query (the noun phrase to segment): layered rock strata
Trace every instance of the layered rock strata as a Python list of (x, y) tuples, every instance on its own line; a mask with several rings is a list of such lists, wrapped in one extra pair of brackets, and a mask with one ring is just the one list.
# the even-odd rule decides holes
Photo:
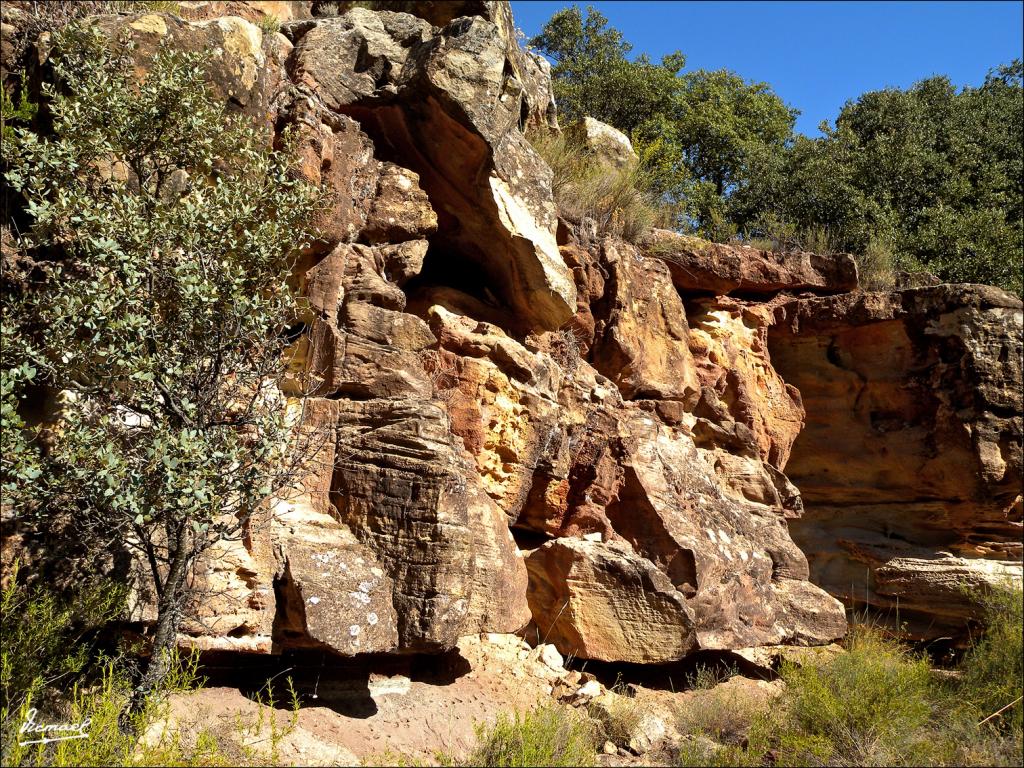
[[(507, 3), (336, 3), (280, 3), (281, 32), (251, 22), (267, 9), (256, 3), (182, 3), (188, 21), (161, 13), (96, 17), (114, 45), (131, 38), (139, 76), (160, 44), (211, 51), (214, 91), (267, 128), (268, 142), (289, 130), (298, 152), (298, 172), (327, 193), (314, 242), (294, 274), (301, 299), (285, 387), (309, 448), (302, 479), (253, 520), (244, 539), (213, 551), (196, 573), (199, 599), (180, 641), (201, 649), (267, 653), (305, 646), (344, 655), (438, 651), (475, 632), (520, 632), (580, 658), (647, 663), (674, 661), (696, 650), (828, 643), (846, 633), (846, 582), (862, 564), (870, 573), (869, 604), (880, 606), (911, 592), (917, 617), (948, 628), (974, 612), (975, 600), (950, 598), (954, 579), (1019, 569), (1020, 402), (1007, 388), (1020, 381), (1020, 304), (988, 289), (940, 287), (892, 294), (861, 294), (851, 257), (772, 253), (655, 231), (637, 245), (599, 235), (593, 222), (556, 220), (549, 169), (523, 136), (527, 126), (557, 128), (546, 62), (519, 49)], [(591, 122), (581, 126), (596, 150), (633, 162), (628, 140)], [(135, 619), (149, 621), (152, 608), (140, 594)]]
[(980, 619), (979, 598), (986, 588), (1021, 581), (1022, 453), (1021, 302), (997, 289), (981, 286), (939, 286), (893, 292), (790, 301), (778, 307), (768, 341), (776, 370), (801, 392), (806, 413), (805, 425), (794, 445), (786, 473), (801, 490), (805, 506), (804, 517), (791, 523), (794, 539), (808, 555), (813, 580), (852, 606), (869, 606), (894, 623), (906, 623), (910, 634), (924, 639), (961, 636), (970, 619)]

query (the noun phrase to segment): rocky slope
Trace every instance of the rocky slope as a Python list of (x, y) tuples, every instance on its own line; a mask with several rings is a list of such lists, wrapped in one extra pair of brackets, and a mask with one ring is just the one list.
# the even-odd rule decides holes
[[(320, 240), (295, 276), (305, 298), (287, 389), (317, 449), (303, 482), (252, 522), (246, 539), (214, 552), (199, 573), (205, 595), (180, 643), (203, 649), (266, 654), (311, 647), (342, 655), (444, 651), (472, 634), (520, 632), (578, 658), (649, 663), (677, 660), (697, 650), (831, 642), (847, 631), (843, 604), (905, 609), (916, 636), (959, 635), (977, 611), (977, 586), (1021, 574), (1021, 302), (992, 288), (949, 286), (877, 294), (860, 292), (851, 257), (772, 253), (654, 231), (636, 246), (598, 233), (592, 221), (560, 221), (551, 198), (551, 171), (523, 135), (529, 126), (558, 130), (546, 62), (520, 48), (506, 2), (390, 3), (386, 10), (325, 3), (182, 2), (184, 19), (162, 13), (97, 16), (113, 44), (131, 38), (140, 74), (160, 44), (213, 51), (213, 85), (224, 98), (278, 135), (289, 128), (297, 138), (303, 175), (330, 192), (330, 204), (317, 221)], [(5, 41), (17, 34), (19, 15), (5, 10)], [(279, 33), (254, 22), (267, 12), (284, 22)], [(134, 618), (145, 622), (152, 610), (140, 593)]]

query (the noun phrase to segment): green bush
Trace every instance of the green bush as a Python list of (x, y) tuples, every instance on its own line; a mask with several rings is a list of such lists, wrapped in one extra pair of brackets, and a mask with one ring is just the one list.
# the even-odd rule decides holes
[(69, 596), (61, 596), (43, 587), (30, 588), (19, 582), (19, 566), (15, 563), (0, 594), (0, 623), (5, 631), (0, 648), (0, 719), (6, 721), (11, 713), (20, 709), (26, 700), (37, 699), (46, 687), (59, 686), (66, 689), (87, 669), (97, 630), (120, 614), (126, 597), (125, 588), (102, 579), (85, 585)]
[[(83, 737), (46, 743), (30, 743), (32, 734), (21, 735), (15, 730), (27, 720), (36, 704), (31, 698), (25, 700), (19, 709), (5, 726), (3, 766), (113, 766), (124, 765), (147, 766), (228, 766), (238, 764), (226, 756), (219, 742), (208, 729), (202, 729), (193, 737), (186, 739), (179, 733), (158, 732), (153, 738), (144, 737), (141, 741), (133, 734), (143, 734), (166, 714), (164, 697), (171, 689), (167, 688), (151, 693), (140, 710), (132, 715), (131, 729), (124, 727), (123, 709), (132, 692), (131, 677), (126, 668), (116, 660), (107, 660), (95, 685), (74, 685), (61, 707), (45, 715), (35, 714), (36, 723), (82, 724)], [(171, 677), (189, 687), (195, 684), (194, 661), (174, 656)]]
[(466, 765), (508, 768), (525, 768), (533, 766), (587, 766), (595, 764), (596, 740), (593, 728), (580, 716), (573, 711), (552, 704), (540, 707), (524, 714), (517, 713), (512, 717), (502, 716), (493, 728), (479, 730), (478, 735), (480, 743), (467, 761)]
[(908, 737), (928, 723), (931, 712), (930, 701), (931, 674), (927, 660), (911, 656), (900, 646), (867, 629), (855, 629), (847, 651), (823, 667), (786, 665), (782, 672), (788, 688), (788, 709), (794, 725), (803, 733), (816, 738), (815, 744), (832, 757), (840, 757), (854, 764), (883, 764), (905, 751)]
[(1015, 701), (1017, 703), (991, 721), (995, 726), (1020, 733), (1024, 727), (1024, 706), (1022, 684), (1024, 672), (1024, 596), (1019, 588), (995, 590), (986, 597), (986, 631), (965, 657), (962, 666), (963, 675), (962, 686), (964, 696), (973, 706), (979, 720), (989, 716)]
[(13, 98), (8, 95), (6, 88), (0, 87), (0, 133), (4, 142), (14, 141), (15, 137), (14, 128), (8, 123), (16, 123), (24, 125), (30, 124), (38, 111), (38, 104), (31, 101), (26, 87), (23, 81), (18, 97), (18, 104), (15, 105)]
[(264, 34), (277, 34), (281, 29), (281, 23), (277, 16), (272, 14), (268, 14), (261, 17), (258, 21), (258, 25)]

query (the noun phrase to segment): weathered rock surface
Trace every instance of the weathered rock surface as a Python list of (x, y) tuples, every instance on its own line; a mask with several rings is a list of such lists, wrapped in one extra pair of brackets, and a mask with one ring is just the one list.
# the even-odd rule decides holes
[(668, 265), (674, 283), (680, 291), (704, 291), (722, 295), (734, 293), (747, 294), (773, 293), (782, 290), (808, 290), (824, 293), (840, 293), (854, 290), (858, 285), (856, 264), (851, 256), (843, 254), (825, 256), (804, 252), (775, 253), (741, 245), (712, 243), (696, 238), (656, 229), (649, 234), (644, 243), (644, 251), (662, 260)]
[(129, 41), (134, 45), (131, 55), (137, 76), (143, 76), (160, 45), (169, 45), (180, 50), (210, 54), (209, 79), (215, 94), (247, 114), (260, 118), (273, 117), (272, 95), (283, 86), (285, 60), (291, 52), (291, 44), (281, 35), (265, 31), (254, 22), (236, 16), (220, 16), (190, 23), (174, 15), (162, 13), (149, 13), (136, 15), (106, 15), (93, 17), (93, 23), (106, 34), (114, 45), (122, 46)]
[(684, 400), (695, 396), (699, 390), (690, 349), (689, 329), (683, 305), (662, 262), (643, 257), (637, 249), (627, 244), (606, 240), (601, 246), (601, 265), (607, 273), (601, 297), (591, 297), (591, 312), (595, 314), (595, 335), (588, 358), (597, 370), (615, 383), (626, 399)]
[(528, 559), (531, 607), (542, 635), (564, 652), (583, 658), (646, 663), (681, 658), (696, 647), (693, 610), (669, 578), (649, 560), (637, 554), (628, 545), (564, 538), (548, 542), (533, 552)]
[[(847, 631), (843, 605), (865, 594), (873, 607), (899, 606), (923, 637), (954, 630), (977, 608), (958, 585), (982, 585), (1021, 571), (1021, 304), (992, 289), (944, 286), (889, 294), (858, 294), (852, 258), (772, 253), (655, 231), (637, 247), (597, 233), (592, 226), (556, 221), (547, 166), (522, 135), (526, 126), (557, 126), (546, 61), (519, 49), (508, 3), (462, 0), (445, 3), (183, 3), (190, 22), (165, 14), (104, 15), (96, 22), (112, 37), (130, 35), (140, 76), (160, 44), (214, 51), (213, 86), (220, 96), (273, 132), (294, 131), (299, 173), (327, 195), (293, 280), (301, 298), (283, 389), (304, 419), (305, 478), (252, 520), (243, 540), (218, 547), (196, 572), (203, 595), (179, 642), (201, 649), (266, 653), (305, 647), (344, 656), (442, 651), (478, 632), (519, 632), (529, 623), (562, 654), (611, 661), (660, 664), (699, 651), (827, 644)], [(614, 166), (636, 162), (627, 143), (591, 120), (582, 126), (594, 150)], [(602, 695), (595, 680), (569, 693), (579, 701)], [(284, 23), (280, 35), (254, 22), (271, 13)], [(152, 608), (140, 594), (135, 619), (149, 622)]]
[(807, 416), (785, 471), (801, 490), (807, 511), (791, 524), (795, 539), (809, 556), (813, 581), (854, 606), (866, 602), (896, 620), (896, 610), (915, 636), (931, 638), (961, 633), (968, 619), (978, 617), (980, 586), (1020, 578), (1022, 462), (1021, 302), (989, 286), (939, 286), (895, 292), (797, 300), (780, 306), (769, 338), (772, 358), (781, 376), (800, 390)]
[(585, 147), (597, 161), (616, 169), (630, 168), (639, 162), (639, 158), (636, 154), (628, 137), (620, 131), (609, 125), (588, 116), (578, 123), (566, 127), (564, 132)]
[(297, 42), (289, 72), (301, 91), (322, 104), (328, 112), (356, 116), (377, 143), (402, 157), (417, 173), (439, 216), (439, 243), (483, 269), (507, 306), (526, 322), (552, 331), (570, 317), (575, 307), (575, 288), (555, 243), (556, 218), (550, 192), (550, 171), (520, 132), (535, 107), (512, 62), (522, 58), (498, 25), (478, 15), (451, 20), (437, 35), (428, 22), (407, 14), (354, 8), (343, 16), (299, 23), (286, 29)]

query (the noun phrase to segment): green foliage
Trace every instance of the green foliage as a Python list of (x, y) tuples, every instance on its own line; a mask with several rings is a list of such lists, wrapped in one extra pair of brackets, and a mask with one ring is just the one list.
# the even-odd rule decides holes
[(105, 0), (103, 11), (110, 13), (138, 13), (142, 12), (161, 13), (167, 13), (180, 16), (180, 2), (173, 0)]
[(272, 14), (264, 14), (258, 21), (258, 25), (264, 34), (274, 34), (280, 32), (281, 28), (281, 23), (277, 16)]
[(731, 216), (744, 228), (769, 211), (798, 228), (819, 225), (827, 227), (840, 250), (877, 256), (880, 241), (886, 243), (893, 272), (929, 270), (948, 282), (986, 282), (1020, 294), (1024, 243), (1024, 196), (1020, 179), (1024, 170), (1021, 63), (1017, 61), (990, 73), (982, 87), (956, 90), (944, 76), (926, 79), (907, 90), (891, 89), (868, 93), (844, 106), (833, 128), (823, 125), (824, 137), (814, 140), (798, 137), (784, 154), (759, 161), (748, 187), (740, 189), (731, 201)]
[(758, 697), (752, 695), (741, 686), (720, 685), (710, 689), (700, 690), (692, 695), (687, 705), (680, 707), (676, 713), (676, 725), (680, 733), (707, 737), (723, 743), (738, 744), (743, 740), (763, 705), (763, 701)]
[(594, 763), (596, 754), (595, 735), (588, 723), (573, 711), (551, 704), (523, 714), (516, 713), (514, 717), (502, 716), (493, 728), (479, 730), (480, 744), (467, 761), (467, 765), (507, 768), (525, 768), (535, 766), (588, 766)]
[(1021, 697), (1022, 594), (1019, 588), (990, 595), (986, 632), (962, 663), (960, 678), (936, 677), (925, 659), (867, 627), (857, 628), (848, 639), (846, 652), (818, 666), (784, 665), (782, 673), (786, 686), (780, 698), (771, 702), (737, 701), (726, 685), (695, 692), (686, 708), (680, 710), (677, 724), (685, 737), (677, 756), (677, 765), (759, 765), (810, 766), (833, 765), (1018, 765), (1024, 740), (1017, 705), (985, 723), (983, 719)]
[(0, 318), (0, 392), (0, 492), (6, 505), (17, 506), (27, 503), (32, 497), (31, 489), (41, 473), (39, 452), (33, 439), (33, 434), (22, 415), (20, 409), (28, 388), (37, 381), (39, 370), (31, 361), (34, 357), (31, 347), (18, 331), (17, 324), (22, 309), (21, 302), (12, 297), (4, 301)]
[[(185, 739), (182, 734), (159, 729), (152, 737), (147, 730), (166, 715), (165, 696), (171, 689), (156, 690), (147, 698), (142, 708), (131, 717), (134, 733), (148, 733), (141, 741), (122, 727), (123, 710), (132, 690), (131, 680), (124, 666), (114, 659), (103, 665), (98, 681), (91, 685), (76, 685), (71, 688), (63, 705), (45, 714), (34, 713), (34, 723), (83, 724), (82, 732), (85, 737), (48, 743), (28, 744), (29, 735), (19, 735), (16, 730), (29, 719), (36, 702), (28, 699), (5, 725), (3, 764), (13, 766), (108, 766), (125, 765), (148, 766), (229, 766), (239, 764), (226, 756), (219, 741), (209, 730), (203, 729), (192, 738)], [(180, 680), (188, 673), (176, 667), (171, 676)]]
[(751, 159), (780, 151), (791, 133), (796, 113), (784, 105), (765, 83), (748, 83), (727, 70), (680, 73), (686, 59), (679, 51), (666, 56), (656, 65), (645, 54), (629, 60), (630, 46), (616, 29), (607, 27), (607, 19), (593, 8), (588, 8), (585, 20), (577, 5), (557, 12), (530, 43), (556, 62), (551, 70), (556, 100), (567, 123), (591, 116), (623, 131), (631, 138), (638, 153), (645, 158), (646, 187), (675, 208), (675, 225), (706, 234), (722, 234), (728, 196), (750, 178)]
[[(558, 11), (529, 43), (553, 60), (554, 91), (564, 121), (570, 123), (589, 115), (625, 131), (648, 164), (648, 189), (672, 206), (674, 226), (722, 242), (744, 232), (747, 239), (775, 240), (763, 231), (765, 221), (774, 221), (817, 248), (822, 244), (810, 234), (827, 232), (827, 245), (836, 250), (864, 255), (870, 285), (892, 283), (898, 272), (932, 271), (945, 281), (984, 282), (1021, 294), (1024, 251), (1024, 116), (1022, 112), (1022, 61), (994, 69), (981, 87), (956, 90), (944, 76), (926, 79), (907, 90), (891, 89), (868, 93), (844, 106), (833, 127), (823, 123), (823, 138), (812, 139), (792, 133), (797, 112), (784, 104), (766, 83), (748, 82), (727, 70), (681, 72), (686, 58), (677, 51), (656, 65), (643, 54), (630, 60), (631, 47), (596, 9), (574, 6)], [(883, 242), (888, 250), (888, 263), (878, 267)]]
[(18, 96), (18, 104), (14, 105), (14, 100), (7, 92), (6, 88), (0, 88), (0, 132), (3, 142), (11, 142), (15, 140), (14, 124), (28, 125), (33, 121), (38, 111), (38, 104), (31, 101), (24, 82)]
[(878, 237), (871, 237), (866, 246), (856, 257), (860, 283), (866, 290), (890, 290), (894, 288), (896, 283), (896, 273), (899, 266), (910, 267), (909, 271), (918, 272), (921, 268), (915, 265), (901, 264), (891, 245)]
[(712, 71), (699, 70), (683, 76), (684, 86), (678, 96), (677, 118), (671, 125), (673, 143), (680, 151), (694, 183), (689, 193), (691, 217), (704, 229), (711, 222), (711, 211), (728, 208), (727, 198), (751, 179), (758, 163), (781, 153), (791, 135), (797, 112), (784, 104), (766, 83), (749, 83), (727, 70)]
[(986, 631), (963, 660), (963, 689), (980, 721), (1015, 701), (1017, 703), (991, 721), (994, 725), (1020, 734), (1024, 727), (1024, 704), (1021, 700), (1024, 675), (1024, 593), (1018, 588), (997, 589), (986, 596)]
[(48, 520), (69, 515), (86, 541), (116, 543), (149, 565), (152, 589), (159, 598), (158, 644), (171, 642), (191, 564), (210, 544), (240, 532), (252, 511), (287, 480), (291, 425), (276, 383), (283, 373), (284, 329), (293, 317), (294, 301), (287, 284), (293, 255), (307, 237), (306, 225), (316, 194), (292, 175), (287, 155), (267, 149), (267, 136), (242, 117), (229, 116), (207, 87), (202, 57), (161, 48), (141, 82), (135, 82), (130, 60), (114, 53), (98, 31), (73, 27), (54, 36), (53, 84), (43, 87), (53, 128), (47, 138), (17, 128), (5, 179), (22, 197), (33, 227), (18, 245), (34, 258), (42, 275), (23, 296), (4, 295), (4, 346), (17, 350), (15, 360), (4, 354), (3, 414), (29, 444), (35, 438), (18, 421), (17, 406), (28, 381), (36, 378), (60, 396), (61, 411), (36, 478), (20, 458), (4, 465), (3, 483), (33, 497), (32, 503), (15, 503), (13, 513)]
[[(832, 754), (842, 755), (856, 764), (874, 764), (904, 753), (908, 734), (913, 734), (927, 723), (931, 712), (929, 704), (930, 670), (926, 660), (912, 657), (896, 645), (866, 630), (855, 630), (848, 652), (840, 655), (824, 667), (790, 665), (784, 668), (783, 676), (791, 693), (789, 711), (794, 723), (801, 732), (813, 738), (813, 744)], [(800, 758), (805, 746), (800, 746), (795, 757)]]
[(19, 567), (16, 562), (6, 576), (6, 584), (0, 592), (0, 624), (4, 629), (3, 643), (0, 647), (0, 720), (6, 721), (10, 713), (21, 708), (26, 700), (37, 698), (48, 685), (65, 687), (76, 680), (86, 670), (90, 660), (96, 631), (118, 616), (123, 608), (126, 595), (125, 587), (103, 580), (83, 585), (70, 596), (62, 597), (43, 587), (27, 587), (19, 581)]
[(691, 675), (687, 676), (687, 686), (694, 690), (711, 690), (723, 682), (738, 674), (738, 669), (734, 666), (727, 668), (699, 664)]
[(642, 707), (631, 694), (627, 686), (618, 679), (611, 692), (618, 695), (610, 702), (599, 706), (592, 703), (588, 706), (588, 712), (591, 718), (599, 722), (603, 731), (603, 737), (618, 746), (628, 746), (629, 741), (634, 735), (643, 718), (643, 712)]
[(586, 19), (576, 5), (555, 13), (539, 34), (528, 43), (555, 61), (552, 73), (554, 91), (561, 115), (566, 122), (575, 122), (589, 116), (614, 126), (629, 135), (654, 116), (665, 112), (674, 92), (680, 87), (676, 74), (685, 65), (685, 58), (679, 52), (665, 56), (660, 64), (654, 64), (644, 54), (631, 61), (626, 57), (632, 48), (615, 28), (606, 28), (607, 19), (593, 7), (588, 7)]

